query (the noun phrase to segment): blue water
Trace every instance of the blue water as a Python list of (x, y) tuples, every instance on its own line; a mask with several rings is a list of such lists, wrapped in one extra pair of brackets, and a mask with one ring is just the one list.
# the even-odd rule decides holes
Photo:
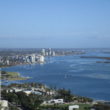
[[(102, 59), (100, 59), (80, 58), (80, 55), (75, 55), (71, 56), (58, 56), (45, 59), (48, 61), (46, 63), (42, 65), (38, 64), (30, 65), (22, 65), (5, 68), (2, 69), (2, 70), (18, 72), (21, 73), (22, 76), (27, 76), (32, 77), (31, 79), (23, 81), (15, 81), (19, 83), (26, 82), (40, 82), (48, 85), (52, 87), (63, 88), (70, 89), (72, 92), (73, 93), (78, 95), (85, 96), (100, 100), (109, 100), (110, 102), (110, 63), (96, 63), (96, 61), (102, 61)], [(95, 53), (90, 53), (86, 55), (101, 56), (110, 56), (109, 54)], [(13, 83), (14, 81), (10, 82)]]

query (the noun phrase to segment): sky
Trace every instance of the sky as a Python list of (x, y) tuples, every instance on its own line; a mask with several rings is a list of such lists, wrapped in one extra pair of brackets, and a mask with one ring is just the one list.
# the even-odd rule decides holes
[(110, 0), (0, 0), (0, 48), (110, 48)]

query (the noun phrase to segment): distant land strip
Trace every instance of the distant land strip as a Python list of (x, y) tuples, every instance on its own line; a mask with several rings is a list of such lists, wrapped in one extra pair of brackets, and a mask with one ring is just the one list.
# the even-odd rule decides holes
[(110, 60), (110, 57), (106, 57), (94, 56), (82, 56), (79, 58), (92, 58), (103, 59)]

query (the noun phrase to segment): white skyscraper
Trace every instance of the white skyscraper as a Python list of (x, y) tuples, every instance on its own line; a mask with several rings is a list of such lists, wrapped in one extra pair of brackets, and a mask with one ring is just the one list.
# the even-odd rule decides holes
[(49, 54), (51, 57), (52, 53), (51, 48), (49, 48)]
[(47, 51), (45, 54), (47, 57), (49, 55)]
[(31, 57), (31, 62), (34, 63), (36, 62), (36, 58), (35, 54), (32, 54)]
[(39, 62), (42, 63), (46, 62), (45, 61), (45, 58), (42, 54), (39, 58)]
[(42, 49), (41, 53), (44, 57), (45, 55), (45, 49)]
[(6, 60), (6, 64), (9, 65), (10, 63), (10, 61), (8, 60)]
[(52, 56), (55, 56), (55, 51), (53, 51), (52, 54)]

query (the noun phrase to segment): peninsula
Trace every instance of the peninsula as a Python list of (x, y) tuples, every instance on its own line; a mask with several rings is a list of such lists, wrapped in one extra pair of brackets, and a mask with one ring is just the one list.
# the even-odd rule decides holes
[(9, 80), (7, 81), (14, 80), (27, 80), (28, 78), (29, 77), (24, 77), (20, 76), (20, 74), (16, 72), (11, 72), (1, 71), (1, 79), (4, 80)]

